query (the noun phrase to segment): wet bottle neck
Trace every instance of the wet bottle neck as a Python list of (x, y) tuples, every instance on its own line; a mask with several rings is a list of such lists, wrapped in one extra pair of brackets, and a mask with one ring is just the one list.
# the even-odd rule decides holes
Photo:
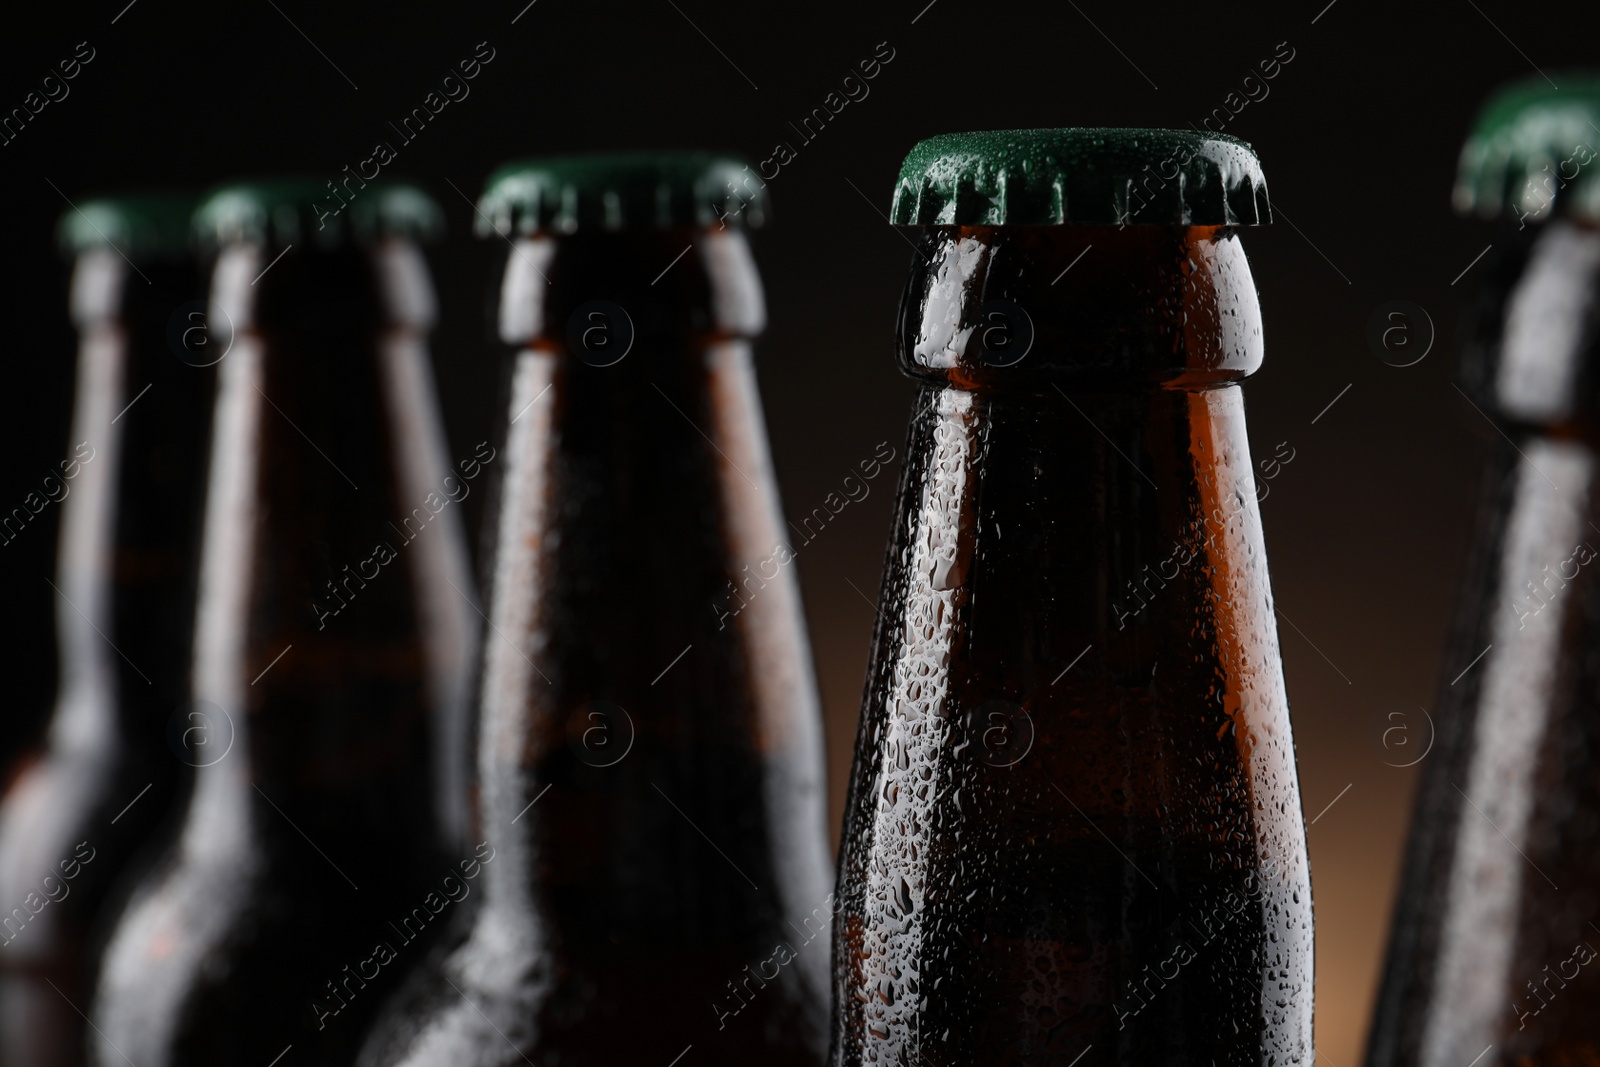
[[(194, 647), (191, 761), (201, 766), (199, 792), (190, 809), (190, 846), (224, 848), (247, 843), (237, 828), (296, 826), (326, 852), (392, 865), (435, 847), (451, 814), (465, 824), (464, 810), (440, 790), (461, 783), (428, 759), (439, 729), (441, 657), (470, 659), (466, 568), (428, 372), (424, 340), (433, 316), (431, 288), (417, 248), (392, 239), (371, 249), (291, 250), (274, 263), (272, 249), (246, 243), (224, 248), (216, 263), (209, 313), (210, 343), (221, 351)], [(425, 585), (430, 551), (441, 555), (459, 591), (446, 595)], [(285, 818), (247, 819), (260, 791)], [(429, 630), (428, 609), (444, 613)]]
[(62, 506), (62, 528), (57, 560), (58, 636), (61, 658), (61, 702), (52, 737), (65, 748), (135, 746), (138, 763), (165, 762), (162, 732), (166, 718), (182, 702), (192, 573), (200, 478), (212, 378), (208, 370), (187, 365), (166, 344), (170, 321), (195, 295), (199, 285), (193, 265), (161, 261), (136, 267), (109, 247), (80, 255), (72, 276), (71, 309), (79, 340), (72, 434), (66, 454), (45, 488)]
[[(1092, 462), (1095, 491), (1114, 520), (1094, 556), (1110, 561), (1099, 595), (1115, 630), (1143, 609), (1169, 558), (1187, 556), (1171, 534), (1154, 533), (1185, 514), (1184, 539), (1223, 545), (1215, 536), (1240, 523), (1255, 524), (1255, 495), (1237, 384), (1261, 366), (1262, 328), (1254, 281), (1235, 230), (1219, 227), (1135, 226), (1058, 226), (995, 228), (935, 227), (924, 232), (903, 298), (897, 339), (900, 368), (924, 386), (923, 416), (912, 427), (911, 453), (957, 451), (984, 476), (983, 497), (962, 505), (968, 523), (987, 523), (991, 535), (1028, 538), (1051, 466)], [(952, 555), (935, 568), (933, 582), (959, 584), (970, 565)], [(993, 566), (1032, 565), (1032, 557), (1002, 551)], [(970, 536), (949, 538), (944, 552), (975, 543)]]
[(1600, 227), (1561, 216), (1525, 229), (1507, 222), (1485, 264), (1463, 351), (1461, 389), (1477, 408), (1466, 419), (1493, 418), (1476, 537), (1449, 668), (1436, 711), (1438, 735), (1424, 772), (1383, 989), (1369, 1040), (1371, 1064), (1443, 1064), (1493, 1043), (1510, 1062), (1553, 1063), (1592, 1054), (1600, 1034), (1593, 1015), (1560, 989), (1592, 957), (1594, 907), (1571, 894), (1570, 886), (1592, 884), (1598, 872), (1592, 830), (1600, 799), (1595, 788), (1592, 700), (1597, 674), (1592, 655), (1600, 593), (1594, 562), (1600, 555), (1600, 454)]
[[(498, 327), (513, 353), (489, 611), (498, 637), (486, 647), (480, 764), (485, 832), (500, 849), (487, 886), (488, 907), (526, 937), (529, 953), (553, 952), (568, 970), (642, 1011), (671, 1014), (684, 992), (646, 1002), (632, 983), (642, 975), (668, 974), (710, 998), (750, 960), (770, 955), (778, 938), (795, 938), (828, 895), (818, 705), (798, 596), (781, 517), (751, 361), (750, 340), (765, 325), (761, 288), (744, 236), (735, 230), (674, 230), (520, 239), (507, 254)], [(819, 938), (802, 970), (819, 1004), (827, 952)], [(759, 589), (731, 602), (732, 582), (765, 562)], [(588, 1017), (554, 1041), (621, 1039), (591, 1031)], [(773, 992), (768, 1006), (792, 1005), (792, 994)]]
[[(711, 608), (726, 579), (720, 503), (733, 465), (746, 467), (758, 500), (741, 502), (744, 513), (772, 504), (759, 422), (730, 437), (727, 428), (751, 417), (750, 339), (765, 322), (760, 287), (742, 234), (673, 230), (530, 238), (516, 241), (508, 253), (499, 304), (499, 337), (510, 347), (509, 390), (490, 591), (494, 624), (511, 638), (487, 648), (480, 765), (486, 826), (509, 825), (529, 781), (555, 761), (588, 778), (608, 768), (612, 785), (641, 761), (611, 770), (638, 737), (642, 690), (673, 704), (680, 699), (678, 682), (696, 667), (651, 686), (651, 679), (696, 637), (709, 642), (719, 622)], [(744, 453), (719, 457), (706, 443), (708, 437)], [(522, 832), (537, 836), (541, 812), (520, 821)], [(519, 877), (540, 877), (531, 861)]]
[[(949, 1063), (985, 1057), (1074, 1057), (1090, 1044), (1134, 1061), (1289, 1059), (1310, 1055), (1309, 888), (1283, 681), (1239, 382), (1261, 362), (1261, 328), (1254, 286), (1237, 237), (1219, 228), (1059, 227), (926, 231), (901, 308), (901, 367), (919, 382), (843, 834), (834, 1063), (849, 1065), (912, 1057), (931, 1031)], [(1227, 953), (1205, 956), (1157, 1001), (1134, 997), (1141, 974), (1171, 954), (1176, 919), (1228, 914)]]

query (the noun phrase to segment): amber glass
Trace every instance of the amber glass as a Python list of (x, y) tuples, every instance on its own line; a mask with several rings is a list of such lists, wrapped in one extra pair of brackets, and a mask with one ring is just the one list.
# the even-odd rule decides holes
[(429, 393), (417, 390), (422, 323), (415, 313), (428, 288), (420, 257), (411, 244), (394, 239), (372, 249), (320, 249), (303, 242), (286, 251), (250, 243), (224, 247), (212, 280), (209, 342), (222, 348), (205, 507), (191, 684), (194, 702), (177, 737), (199, 766), (181, 834), (119, 917), (105, 955), (93, 1011), (93, 1063), (149, 1066), (268, 1062), (292, 1044), (295, 1064), (347, 1065), (365, 1026), (401, 970), (374, 945), (415, 957), (442, 923), (428, 921), (447, 863), (430, 738), (432, 648), (420, 607), (431, 600), (418, 555), (459, 536), (443, 513), (411, 543), (399, 527), (447, 473), (408, 445), (437, 429)]
[(672, 229), (520, 238), (508, 252), (499, 305), (499, 334), (508, 347), (508, 396), (487, 582), (492, 629), (485, 643), (478, 753), (483, 835), (497, 850), (481, 878), (481, 907), (461, 942), (416, 976), (369, 1041), (360, 1063), (432, 1065), (656, 1063), (815, 1065), (825, 1041), (829, 901), (819, 710), (797, 589), (769, 459), (749, 344), (764, 322), (761, 287), (742, 232)]
[(197, 269), (181, 262), (147, 261), (136, 267), (112, 248), (86, 250), (75, 265), (70, 299), (80, 340), (71, 438), (40, 494), (60, 502), (62, 525), (54, 582), (60, 668), (57, 701), (44, 748), (24, 766), (0, 806), (0, 1063), (10, 1067), (80, 1064), (87, 1027), (75, 1007), (88, 1004), (97, 947), (94, 924), (117, 879), (151, 838), (181, 788), (183, 765), (165, 745), (165, 726), (184, 698), (200, 496), (214, 376), (200, 355), (169, 345), (169, 325), (199, 293)]
[(845, 817), (835, 932), (832, 1064), (1079, 1064), (1312, 1064), (1312, 906), (1294, 756), (1239, 382), (1261, 362), (1260, 314), (1238, 233), (1220, 228), (1063, 226), (924, 230), (902, 304), (898, 341), (901, 369), (918, 381)]
[(1442, 1067), (1476, 1060), (1477, 1067), (1575, 1067), (1600, 1063), (1600, 847), (1600, 580), (1600, 454), (1600, 404), (1600, 227), (1559, 220), (1498, 236), (1470, 324), (1461, 378), (1474, 403), (1497, 420), (1504, 435), (1491, 442), (1474, 556), (1432, 718), (1437, 737), (1425, 760), (1383, 982), (1369, 1043), (1370, 1067)]

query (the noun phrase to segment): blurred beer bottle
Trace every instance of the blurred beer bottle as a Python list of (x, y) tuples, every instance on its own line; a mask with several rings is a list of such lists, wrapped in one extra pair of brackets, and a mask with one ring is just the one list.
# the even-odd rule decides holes
[(1239, 383), (1261, 365), (1263, 336), (1256, 292), (1237, 228), (1269, 221), (1265, 182), (1251, 148), (1230, 137), (1158, 130), (1047, 129), (944, 135), (919, 143), (903, 163), (891, 212), (894, 224), (922, 227), (898, 319), (898, 363), (918, 383), (841, 841), (832, 1064), (1312, 1064), (1312, 920), (1303, 826), (1290, 726)]
[(184, 335), (201, 286), (188, 243), (191, 198), (161, 194), (90, 200), (65, 213), (58, 228), (63, 249), (74, 259), (69, 308), (80, 338), (71, 437), (64, 459), (45, 481), (37, 503), (60, 501), (61, 530), (54, 587), (60, 663), (58, 695), (45, 744), (0, 801), (0, 1064), (10, 1067), (80, 1064), (84, 1057), (84, 1021), (77, 1011), (92, 987), (94, 923), (120, 870), (125, 869), (171, 807), (183, 767), (165, 746), (165, 722), (183, 700), (193, 599), (193, 567), (214, 373), (198, 334)]
[(196, 234), (216, 252), (207, 319), (208, 348), (220, 359), (201, 546), (189, 709), (176, 725), (174, 742), (198, 768), (178, 842), (137, 889), (110, 936), (93, 1009), (92, 1062), (147, 1067), (267, 1061), (292, 1044), (296, 1064), (348, 1064), (364, 1027), (397, 974), (391, 959), (410, 950), (392, 923), (426, 939), (447, 852), (463, 843), (466, 799), (461, 778), (442, 769), (472, 652), (468, 570), (448, 468), (424, 340), (434, 318), (433, 293), (417, 242), (437, 232), (442, 216), (426, 195), (404, 184), (343, 185), (343, 198), (310, 182), (285, 181), (231, 186), (214, 193), (195, 213)]
[(1593, 566), (1600, 545), (1600, 292), (1600, 78), (1571, 72), (1553, 89), (1543, 79), (1510, 87), (1490, 100), (1462, 152), (1455, 192), (1457, 210), (1500, 220), (1469, 320), (1461, 371), (1463, 392), (1502, 432), (1490, 449), (1475, 550), (1434, 715), (1436, 739), (1425, 762), (1368, 1054), (1370, 1067), (1600, 1064), (1600, 890), (1600, 567)]
[(480, 223), (507, 246), (497, 322), (510, 378), (487, 584), (492, 635), (486, 642), (479, 711), (479, 783), (484, 836), (494, 845), (475, 922), (459, 946), (416, 976), (367, 1043), (359, 1063), (426, 1065), (668, 1063), (692, 1045), (695, 1064), (817, 1064), (825, 1040), (828, 886), (819, 701), (754, 378), (750, 342), (764, 325), (763, 293), (743, 228), (761, 223), (765, 204), (758, 181), (732, 161), (713, 156), (675, 153), (555, 159), (507, 166), (492, 176), (480, 205)]

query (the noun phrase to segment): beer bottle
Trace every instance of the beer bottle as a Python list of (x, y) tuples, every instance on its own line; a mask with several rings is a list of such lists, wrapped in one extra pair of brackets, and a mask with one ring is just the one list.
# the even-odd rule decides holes
[(404, 184), (329, 187), (289, 180), (227, 186), (196, 209), (194, 230), (216, 254), (205, 330), (220, 360), (204, 510), (189, 707), (173, 726), (174, 741), (198, 767), (177, 842), (136, 890), (109, 938), (92, 1013), (92, 1063), (150, 1067), (266, 1061), (293, 1046), (296, 1064), (345, 1064), (398, 971), (396, 956), (419, 954), (444, 921), (453, 818), (462, 818), (466, 798), (446, 795), (461, 782), (437, 766), (461, 708), (450, 703), (471, 652), (470, 592), (457, 508), (467, 482), (449, 472), (425, 354), (434, 299), (418, 243), (438, 231), (441, 213), (423, 193)]
[(1460, 377), (1465, 395), (1500, 428), (1486, 464), (1477, 541), (1432, 719), (1435, 732), (1422, 774), (1367, 1060), (1371, 1066), (1570, 1065), (1600, 1062), (1600, 896), (1600, 702), (1600, 581), (1596, 572), (1600, 421), (1600, 184), (1593, 175), (1600, 134), (1600, 77), (1571, 74), (1555, 90), (1542, 80), (1509, 87), (1490, 100), (1462, 151), (1454, 199), (1460, 211), (1499, 220), (1466, 333)]
[(832, 1064), (1312, 1064), (1312, 921), (1301, 806), (1240, 386), (1262, 361), (1262, 318), (1238, 228), (1270, 221), (1265, 184), (1253, 150), (1234, 138), (1156, 129), (1041, 129), (941, 135), (914, 146), (900, 170), (891, 221), (920, 230), (898, 321), (898, 364), (917, 384), (840, 849)]
[(188, 240), (189, 197), (158, 194), (85, 201), (62, 216), (60, 242), (74, 261), (69, 301), (79, 340), (71, 437), (61, 459), (34, 495), (39, 509), (58, 501), (62, 524), (54, 585), (60, 666), (57, 698), (45, 743), (0, 802), (0, 1065), (26, 1067), (82, 1063), (85, 1026), (76, 1006), (87, 1004), (93, 966), (92, 927), (116, 876), (150, 838), (179, 790), (182, 765), (166, 751), (164, 724), (181, 700), (192, 603), (192, 568), (212, 377), (202, 346), (183, 347), (184, 317), (200, 287)]
[(489, 179), (479, 221), (506, 248), (497, 322), (509, 383), (487, 585), (489, 623), (478, 713), (482, 835), (492, 846), (475, 921), (458, 946), (416, 977), (366, 1044), (360, 1064), (667, 1064), (686, 1052), (696, 1064), (816, 1064), (825, 1040), (828, 885), (819, 707), (794, 571), (780, 510), (751, 360), (751, 340), (764, 326), (763, 294), (744, 231), (765, 217), (760, 181), (731, 161), (695, 153), (558, 158), (506, 166)]

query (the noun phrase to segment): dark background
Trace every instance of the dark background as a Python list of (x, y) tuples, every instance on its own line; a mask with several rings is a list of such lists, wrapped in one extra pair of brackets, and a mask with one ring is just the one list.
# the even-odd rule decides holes
[[(9, 111), (85, 39), (96, 57), (0, 154), (7, 220), (0, 255), (5, 350), (0, 390), (0, 511), (10, 511), (67, 452), (73, 351), (52, 228), (70, 198), (166, 184), (200, 188), (239, 175), (299, 170), (331, 178), (388, 139), (401, 153), (385, 173), (421, 180), (442, 202), (453, 236), (433, 257), (444, 313), (434, 344), (455, 458), (492, 433), (497, 376), (484, 335), (493, 250), (470, 238), (471, 205), (489, 169), (508, 158), (567, 151), (684, 147), (726, 149), (760, 161), (782, 139), (799, 151), (770, 184), (774, 223), (755, 240), (771, 318), (758, 358), (773, 447), (789, 513), (810, 512), (882, 440), (900, 450), (911, 389), (891, 365), (890, 327), (911, 252), (884, 220), (899, 159), (917, 139), (945, 131), (1058, 125), (1186, 127), (1199, 122), (1275, 52), (1294, 56), (1225, 129), (1255, 144), (1269, 179), (1277, 223), (1245, 234), (1264, 311), (1268, 360), (1246, 392), (1255, 456), (1293, 448), (1262, 503), (1299, 753), (1317, 907), (1319, 1050), (1333, 1067), (1355, 1064), (1374, 988), (1415, 771), (1390, 767), (1420, 750), (1437, 679), (1467, 665), (1443, 644), (1472, 520), (1477, 472), (1490, 428), (1449, 383), (1458, 316), (1477, 274), (1466, 268), (1495, 235), (1485, 223), (1453, 217), (1448, 200), (1459, 140), (1488, 90), (1507, 79), (1561, 75), (1595, 50), (1594, 12), (1484, 0), (1407, 5), (1351, 0), (1216, 5), (978, 0), (732, 5), (693, 0), (464, 2), (424, 5), (247, 0), (231, 5), (115, 0), (48, 15), (7, 13), (0, 37), (0, 110)], [(799, 565), (827, 714), (834, 825), (839, 815), (892, 496), (891, 472), (807, 546)], [(0, 554), (4, 752), (36, 739), (55, 684), (50, 575), (59, 507), (51, 506)], [(1365, 339), (1374, 310), (1395, 299), (1414, 302), (1438, 330), (1430, 353), (1413, 367), (1386, 366)], [(403, 147), (388, 129), (485, 40), (496, 53), (470, 91)], [(885, 40), (895, 57), (811, 145), (790, 128)], [(1398, 721), (1417, 725), (1410, 750), (1379, 740)], [(1409, 356), (1426, 348), (1428, 326), (1412, 313)]]

